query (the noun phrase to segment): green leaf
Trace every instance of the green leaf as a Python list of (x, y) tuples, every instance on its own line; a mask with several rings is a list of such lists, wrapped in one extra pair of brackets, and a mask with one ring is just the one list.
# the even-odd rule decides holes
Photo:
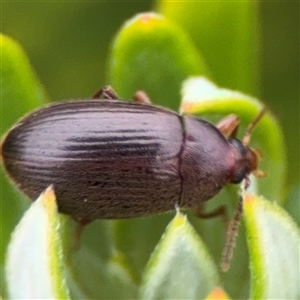
[(118, 33), (113, 43), (110, 57), (108, 65), (108, 81), (122, 98), (131, 98), (137, 90), (143, 90), (148, 93), (153, 102), (162, 104), (171, 108), (177, 108), (180, 100), (180, 84), (187, 76), (194, 75), (208, 74), (207, 69), (203, 60), (198, 52), (183, 30), (179, 27), (160, 15), (152, 13), (144, 13), (137, 15), (125, 23)]
[(53, 299), (69, 299), (69, 293), (64, 278), (64, 272), (62, 260), (62, 249), (59, 232), (60, 223), (54, 193), (52, 187), (49, 187), (31, 206), (25, 214), (13, 234), (8, 249), (6, 265), (6, 275), (8, 287), (9, 297), (13, 299), (22, 299), (26, 298), (31, 299), (44, 299), (48, 298)]
[(287, 199), (285, 203), (285, 208), (289, 214), (293, 217), (298, 226), (300, 226), (300, 201), (299, 203), (300, 195), (300, 185), (293, 187), (288, 195)]
[(82, 245), (77, 252), (71, 251), (65, 254), (70, 256), (67, 260), (66, 266), (67, 270), (67, 282), (73, 299), (136, 299), (137, 289), (137, 284), (131, 273), (130, 268), (127, 264), (122, 254), (116, 251), (111, 256), (109, 259), (105, 260), (93, 251), (89, 249), (87, 245)]
[(286, 212), (275, 203), (272, 204), (261, 197), (256, 197), (249, 194), (244, 194), (244, 214), (250, 259), (251, 277), (251, 299), (299, 299), (300, 295), (300, 288), (299, 284), (300, 276), (299, 270), (300, 232), (295, 223)]
[(260, 82), (259, 57), (260, 42), (259, 37), (259, 22), (258, 3), (251, 1), (237, 1), (233, 2), (219, 1), (205, 1), (201, 0), (191, 1), (169, 1), (162, 0), (157, 1), (158, 11), (178, 24), (188, 32), (191, 38), (197, 47), (203, 54), (211, 70), (216, 82), (221, 85), (233, 89), (237, 89), (247, 93), (257, 94)]
[(5, 114), (1, 114), (1, 129), (0, 133), (1, 135), (7, 130), (21, 117), (27, 112), (43, 104), (48, 100), (45, 92), (30, 65), (29, 61), (20, 45), (12, 39), (4, 35), (0, 34), (1, 46), (1, 62), (0, 66), (1, 76), (1, 86), (0, 90), (1, 104), (1, 111), (6, 112)]
[[(1, 59), (0, 68), (1, 77), (0, 92), (1, 109), (0, 120), (0, 135), (2, 135), (21, 117), (27, 112), (46, 102), (47, 98), (44, 90), (31, 67), (29, 61), (20, 45), (12, 39), (4, 35), (0, 34)], [(26, 202), (19, 192), (16, 192), (8, 181), (5, 175), (2, 167), (0, 168), (1, 202), (2, 219), (0, 224), (1, 236), (2, 234), (0, 257), (0, 264), (4, 263), (4, 251), (8, 243), (10, 234), (24, 210)]]
[(205, 297), (212, 289), (218, 285), (219, 279), (216, 268), (209, 255), (205, 246), (184, 215), (178, 213), (169, 225), (152, 255), (146, 268), (141, 288), (141, 299), (197, 299)]
[[(184, 82), (182, 90), (182, 99), (181, 111), (193, 114), (199, 114), (211, 117), (211, 120), (219, 120), (223, 117), (230, 114), (235, 114), (241, 119), (241, 128), (240, 132), (245, 132), (245, 129), (264, 107), (263, 104), (256, 99), (242, 93), (221, 88), (218, 87), (211, 82), (202, 77), (196, 77), (188, 79)], [(267, 172), (268, 176), (266, 178), (257, 180), (256, 190), (268, 198), (279, 202), (283, 202), (283, 196), (285, 192), (286, 162), (286, 155), (284, 139), (282, 130), (276, 119), (268, 109), (264, 116), (254, 129), (250, 146), (258, 149), (262, 152), (263, 156), (260, 162), (260, 169)], [(255, 182), (254, 177), (252, 187), (254, 188)]]
[[(84, 227), (67, 216), (61, 216), (61, 220), (63, 219), (62, 233), (65, 265), (67, 272), (67, 281), (72, 299), (119, 299), (123, 298), (132, 299), (136, 299), (137, 289), (137, 280), (132, 271), (131, 265), (129, 265), (124, 255), (114, 247), (112, 239), (111, 229), (110, 229), (112, 221), (104, 220), (94, 222), (88, 226)], [(99, 243), (91, 243), (91, 238)]]
[(113, 240), (115, 244), (115, 248), (117, 249), (125, 255), (128, 262), (132, 269), (132, 271), (136, 273), (138, 278), (141, 278), (141, 273), (144, 269), (154, 248), (157, 244), (166, 227), (170, 221), (174, 213), (168, 213), (144, 218), (136, 218), (128, 220), (114, 220), (112, 224)]

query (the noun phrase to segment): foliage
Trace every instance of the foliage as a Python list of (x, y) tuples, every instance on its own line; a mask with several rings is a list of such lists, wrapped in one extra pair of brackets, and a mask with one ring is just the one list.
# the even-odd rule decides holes
[[(48, 200), (41, 196), (23, 216), (24, 208), (29, 203), (10, 186), (1, 169), (2, 216), (1, 273), (6, 268), (7, 283), (2, 282), (0, 294), (7, 298), (7, 284), (10, 297), (23, 297), (42, 298), (46, 294), (25, 294), (25, 289), (16, 284), (23, 284), (38, 293), (40, 286), (36, 278), (21, 270), (28, 270), (28, 260), (36, 267), (35, 274), (49, 274), (38, 278), (47, 286), (54, 287), (54, 298), (74, 298), (98, 299), (143, 298), (190, 298), (225, 299), (225, 291), (233, 298), (247, 298), (264, 299), (277, 297), (286, 298), (299, 298), (299, 275), (296, 270), (299, 265), (299, 228), (280, 205), (284, 205), (287, 192), (286, 173), (290, 176), (287, 168), (285, 143), (281, 128), (273, 114), (269, 111), (254, 132), (251, 144), (263, 151), (262, 168), (269, 173), (268, 179), (252, 180), (251, 194), (244, 194), (244, 223), (240, 231), (230, 270), (226, 274), (218, 270), (224, 241), (224, 230), (220, 220), (198, 220), (190, 213), (187, 217), (173, 212), (158, 216), (128, 220), (98, 221), (88, 226), (83, 233), (80, 250), (74, 251), (74, 239), (77, 229), (76, 224), (66, 216), (57, 215), (55, 205), (43, 205)], [(112, 85), (121, 97), (130, 98), (137, 89), (145, 89), (156, 104), (200, 115), (214, 122), (229, 113), (237, 113), (241, 119), (241, 133), (262, 107), (261, 101), (242, 93), (259, 94), (259, 57), (256, 51), (260, 37), (258, 6), (252, 2), (234, 3), (232, 7), (221, 3), (177, 3), (161, 1), (157, 5), (157, 10), (163, 14), (148, 13), (135, 15), (120, 28), (111, 45), (106, 63), (106, 81)], [(2, 34), (1, 39), (1, 112), (1, 134), (7, 131), (23, 114), (48, 101), (48, 97), (22, 49), (14, 40)], [(208, 210), (217, 205), (227, 203), (231, 215), (236, 206), (237, 192), (233, 187), (228, 187), (213, 200), (208, 203)], [(288, 207), (295, 218), (300, 218), (295, 212), (299, 188), (288, 197)], [(198, 84), (205, 82), (206, 89), (193, 91), (194, 86), (190, 84), (191, 76)], [(6, 260), (5, 256), (10, 235), (20, 215), (22, 219), (12, 236)], [(36, 236), (36, 228), (48, 231), (45, 239)], [(68, 17), (74, 16), (78, 10), (71, 8)], [(217, 85), (242, 92), (238, 92), (217, 87)], [(20, 247), (20, 240), (30, 242)], [(257, 197), (261, 194), (272, 202)], [(49, 257), (52, 264), (45, 263)], [(212, 81), (203, 80), (203, 75)], [(41, 259), (32, 262), (32, 257)], [(63, 71), (56, 67), (58, 74)]]

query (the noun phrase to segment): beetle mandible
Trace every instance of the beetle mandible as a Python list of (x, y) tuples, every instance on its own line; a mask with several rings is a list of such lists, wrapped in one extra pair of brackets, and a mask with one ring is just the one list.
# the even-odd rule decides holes
[[(152, 105), (147, 97), (141, 92), (136, 93), (135, 101), (121, 101), (110, 87), (102, 88), (91, 100), (73, 101), (51, 104), (28, 115), (19, 121), (6, 135), (1, 146), (2, 162), (9, 176), (19, 189), (32, 199), (36, 199), (43, 190), (50, 185), (54, 185), (59, 211), (70, 215), (78, 221), (102, 218), (108, 219), (137, 217), (170, 211), (177, 205), (181, 208), (194, 208), (200, 217), (210, 217), (224, 213), (222, 206), (209, 214), (201, 211), (203, 203), (213, 197), (228, 183), (239, 183), (257, 169), (258, 154), (248, 146), (252, 129), (262, 116), (263, 112), (253, 121), (242, 142), (236, 138), (239, 121), (234, 114), (220, 122), (216, 127), (205, 120), (188, 115), (182, 115), (164, 108)], [(102, 95), (104, 99), (96, 99)]]

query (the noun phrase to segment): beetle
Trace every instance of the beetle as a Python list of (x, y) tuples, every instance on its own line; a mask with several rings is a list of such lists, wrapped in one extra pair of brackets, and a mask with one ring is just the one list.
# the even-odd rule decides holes
[(1, 159), (8, 175), (18, 188), (34, 201), (48, 185), (54, 185), (59, 211), (80, 221), (101, 218), (106, 219), (129, 218), (149, 215), (173, 210), (176, 205), (182, 208), (193, 208), (202, 217), (212, 217), (223, 213), (222, 206), (209, 214), (202, 211), (202, 204), (213, 197), (228, 183), (238, 184), (258, 168), (258, 153), (248, 146), (252, 129), (262, 116), (263, 112), (259, 114), (249, 127), (243, 140), (236, 139), (236, 135), (239, 122), (237, 116), (231, 115), (215, 126), (200, 118), (175, 112), (161, 107), (152, 105), (146, 95), (141, 92), (137, 93), (134, 101), (121, 101), (110, 87), (104, 87), (92, 99), (63, 102), (49, 105), (37, 110), (21, 119), (6, 135), (1, 146)]

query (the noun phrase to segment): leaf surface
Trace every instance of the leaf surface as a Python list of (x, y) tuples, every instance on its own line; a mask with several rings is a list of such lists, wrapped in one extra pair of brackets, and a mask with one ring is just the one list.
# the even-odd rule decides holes
[(300, 295), (300, 288), (299, 284), (300, 276), (299, 272), (300, 258), (300, 233), (299, 229), (289, 215), (280, 207), (275, 203), (271, 203), (262, 198), (246, 193), (244, 196), (244, 213), (246, 228), (246, 232), (250, 257), (251, 279), (251, 299), (298, 299)]
[(69, 292), (65, 280), (64, 269), (62, 255), (62, 247), (59, 232), (60, 223), (54, 193), (52, 187), (49, 187), (31, 206), (29, 210), (25, 213), (13, 234), (8, 249), (6, 267), (6, 275), (8, 287), (8, 294), (11, 299), (69, 299)]
[(210, 291), (218, 284), (219, 280), (218, 274), (213, 262), (205, 246), (184, 215), (178, 213), (169, 225), (152, 255), (146, 268), (141, 288), (141, 299), (198, 299), (207, 296)]
[(182, 29), (162, 16), (154, 13), (144, 13), (138, 15), (127, 21), (117, 34), (115, 39), (112, 45), (110, 58), (108, 64), (108, 81), (122, 98), (131, 99), (137, 90), (143, 90), (148, 93), (153, 102), (170, 108), (177, 109), (179, 103), (181, 82), (190, 75), (195, 75), (208, 74), (207, 68), (200, 54)]

